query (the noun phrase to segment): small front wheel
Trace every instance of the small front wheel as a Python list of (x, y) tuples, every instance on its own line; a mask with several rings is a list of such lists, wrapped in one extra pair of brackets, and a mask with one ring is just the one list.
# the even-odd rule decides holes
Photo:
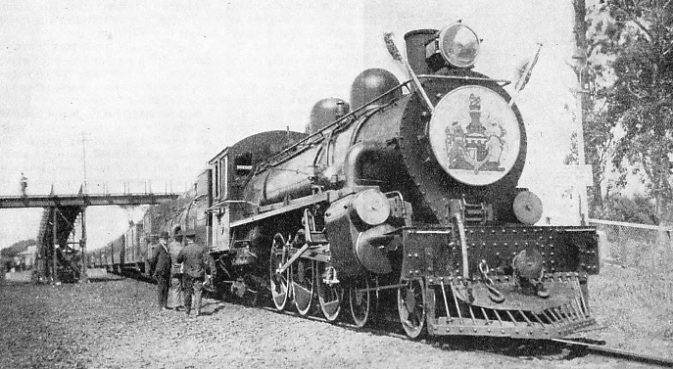
[(426, 303), (424, 283), (422, 279), (415, 279), (413, 280), (402, 280), (400, 284), (407, 284), (398, 288), (398, 309), (401, 323), (407, 336), (411, 339), (416, 339), (424, 335), (426, 328), (426, 312), (425, 307)]
[(329, 284), (324, 281), (329, 278), (330, 268), (327, 263), (317, 262), (316, 284), (318, 297), (321, 310), (327, 321), (332, 322), (336, 320), (340, 313), (343, 296), (343, 290), (340, 283)]
[(362, 328), (368, 323), (370, 318), (371, 296), (369, 289), (369, 284), (367, 279), (362, 279), (355, 282), (349, 289), (349, 300), (351, 315), (355, 324), (358, 328)]

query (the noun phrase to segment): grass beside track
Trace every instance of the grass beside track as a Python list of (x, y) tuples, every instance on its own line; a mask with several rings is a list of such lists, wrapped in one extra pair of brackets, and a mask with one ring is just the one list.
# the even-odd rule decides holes
[(673, 358), (673, 275), (662, 271), (637, 268), (627, 268), (617, 265), (606, 265), (601, 269), (601, 274), (590, 278), (590, 300), (593, 312), (598, 319), (599, 324), (605, 327), (604, 330), (588, 333), (587, 336), (604, 340), (610, 345), (615, 348), (652, 354), (658, 356)]

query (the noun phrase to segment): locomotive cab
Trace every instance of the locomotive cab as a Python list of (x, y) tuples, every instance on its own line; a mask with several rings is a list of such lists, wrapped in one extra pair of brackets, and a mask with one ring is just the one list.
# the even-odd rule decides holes
[(220, 152), (208, 162), (211, 178), (210, 193), (212, 201), (208, 211), (210, 218), (211, 229), (209, 233), (210, 244), (213, 251), (225, 251), (230, 249), (232, 241), (230, 237), (231, 229), (230, 224), (253, 215), (261, 201), (259, 197), (251, 197), (247, 195), (248, 188), (246, 187), (257, 171), (268, 162), (270, 158), (281, 153), (293, 144), (306, 137), (305, 133), (278, 130), (260, 133), (246, 138)]

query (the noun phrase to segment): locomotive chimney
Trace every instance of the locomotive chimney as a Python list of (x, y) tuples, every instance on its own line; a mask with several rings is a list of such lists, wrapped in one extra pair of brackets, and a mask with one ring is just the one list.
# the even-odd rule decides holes
[(426, 44), (435, 37), (438, 30), (430, 29), (422, 29), (411, 31), (405, 34), (405, 38), (407, 53), (407, 57), (410, 65), (416, 74), (430, 74), (432, 73), (426, 61)]

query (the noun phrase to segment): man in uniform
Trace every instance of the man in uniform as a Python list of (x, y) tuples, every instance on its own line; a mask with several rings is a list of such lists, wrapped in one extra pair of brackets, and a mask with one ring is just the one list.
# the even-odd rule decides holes
[(176, 261), (179, 253), (183, 249), (182, 241), (182, 235), (179, 230), (175, 232), (172, 242), (168, 244), (168, 250), (171, 256), (172, 263), (170, 277), (170, 285), (168, 295), (168, 306), (178, 311), (183, 305), (184, 296), (182, 284), (183, 270), (183, 264)]
[(158, 237), (156, 234), (150, 234), (147, 245), (145, 255), (144, 253), (145, 259), (145, 275), (148, 277), (152, 277), (152, 272), (150, 263), (150, 259), (154, 252), (154, 249), (159, 246)]
[(149, 261), (151, 274), (153, 274), (157, 282), (158, 292), (158, 302), (160, 310), (167, 310), (168, 285), (171, 271), (171, 257), (167, 246), (169, 238), (168, 232), (164, 231), (160, 234), (159, 243), (153, 250)]
[(200, 315), (202, 291), (206, 273), (208, 268), (212, 279), (215, 275), (216, 269), (214, 261), (205, 247), (197, 243), (195, 233), (192, 231), (184, 234), (187, 240), (186, 246), (179, 252), (177, 259), (177, 263), (184, 263), (184, 274), (183, 279), (184, 295), (184, 305), (186, 310), (186, 314), (189, 315), (192, 307), (192, 294), (194, 297), (194, 308), (196, 311), (196, 316)]
[(25, 176), (24, 173), (21, 173), (20, 183), (21, 193), (23, 197), (27, 196), (26, 189), (28, 184), (28, 180)]

